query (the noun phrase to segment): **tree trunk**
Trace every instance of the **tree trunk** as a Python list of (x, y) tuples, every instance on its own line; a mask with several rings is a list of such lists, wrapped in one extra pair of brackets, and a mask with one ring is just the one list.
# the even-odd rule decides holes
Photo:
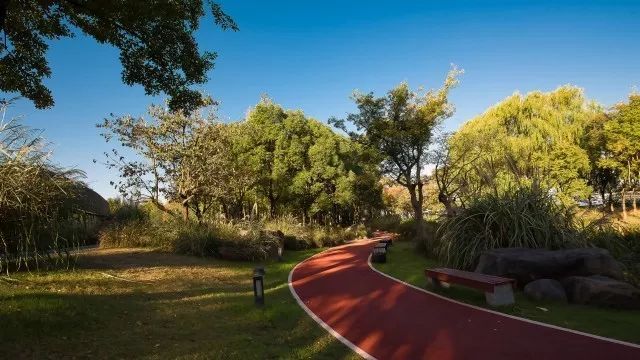
[(272, 195), (274, 194), (270, 192), (269, 196), (268, 197), (270, 209), (270, 218), (275, 218), (276, 214), (276, 207), (277, 203), (275, 198), (276, 197)]
[(610, 212), (613, 213), (614, 213), (615, 209), (614, 211), (613, 198), (613, 194), (611, 189), (609, 192), (609, 204)]
[(636, 192), (636, 188), (634, 187), (632, 191), (632, 199), (633, 209), (633, 213), (636, 213), (637, 211), (637, 207)]
[(182, 207), (183, 219), (185, 222), (188, 221), (189, 217), (189, 210), (188, 203), (183, 203)]
[(621, 198), (622, 204), (622, 219), (625, 220), (627, 219), (626, 202), (626, 190), (623, 186), (622, 190), (622, 194)]
[(414, 214), (413, 215), (415, 223), (416, 236), (415, 240), (420, 242), (425, 240), (425, 232), (423, 216), (422, 205), (421, 186), (417, 186), (413, 184), (407, 186), (409, 191), (411, 200), (411, 204), (413, 209)]
[(440, 194), (439, 192), (438, 198), (439, 202), (443, 204), (445, 206), (445, 210), (447, 215), (447, 217), (451, 217), (455, 215), (455, 210), (453, 206), (452, 205), (450, 198), (445, 193), (441, 192)]
[(196, 206), (195, 209), (194, 213), (196, 217), (198, 224), (202, 224), (202, 222), (203, 216), (202, 211), (199, 206)]

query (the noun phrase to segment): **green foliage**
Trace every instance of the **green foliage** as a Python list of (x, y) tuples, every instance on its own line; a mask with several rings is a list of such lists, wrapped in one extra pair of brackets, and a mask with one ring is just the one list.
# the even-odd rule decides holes
[[(118, 171), (122, 179), (115, 186), (124, 196), (147, 202), (176, 218), (176, 211), (164, 199), (180, 206), (184, 220), (195, 217), (198, 222), (238, 219), (256, 219), (291, 214), (300, 217), (303, 223), (315, 222), (325, 225), (351, 225), (382, 207), (380, 177), (376, 162), (363, 147), (333, 132), (328, 126), (307, 117), (300, 111), (287, 111), (264, 97), (248, 115), (246, 121), (229, 124), (217, 123), (212, 112), (196, 111), (187, 116), (183, 112), (173, 113), (158, 107), (151, 107), (152, 121), (128, 116), (105, 120), (99, 127), (105, 130), (103, 135), (107, 141), (116, 140), (120, 146), (107, 155), (107, 166)], [(130, 158), (125, 156), (128, 147), (138, 155)], [(268, 208), (268, 214), (259, 210)]]
[(509, 191), (498, 196), (489, 194), (478, 199), (454, 216), (443, 220), (437, 232), (439, 243), (437, 253), (446, 263), (457, 268), (470, 269), (475, 266), (479, 256), (486, 250), (508, 247), (542, 248), (553, 249), (583, 245), (585, 240), (581, 238), (572, 210), (556, 200), (546, 192), (538, 188), (532, 187)]
[(335, 226), (303, 225), (299, 223), (292, 217), (277, 218), (266, 222), (213, 222), (199, 223), (192, 221), (187, 222), (172, 218), (164, 220), (149, 213), (153, 208), (145, 210), (139, 208), (137, 212), (145, 214), (142, 218), (131, 218), (127, 221), (115, 222), (100, 232), (100, 246), (106, 248), (148, 247), (168, 252), (200, 256), (211, 256), (229, 260), (239, 260), (256, 261), (275, 257), (278, 247), (283, 246), (288, 250), (298, 250), (337, 245), (356, 238), (366, 236), (364, 225), (343, 228)]
[(481, 115), (466, 123), (450, 140), (452, 156), (463, 169), (455, 169), (461, 174), (457, 180), (458, 196), (462, 202), (468, 203), (478, 196), (488, 193), (500, 193), (515, 187), (530, 187), (536, 180), (543, 188), (552, 189), (562, 201), (569, 202), (576, 197), (585, 198), (591, 191), (586, 182), (590, 169), (589, 156), (586, 150), (581, 146), (585, 129), (600, 111), (596, 106), (585, 99), (581, 89), (569, 86), (563, 86), (551, 92), (545, 93), (537, 91), (523, 96), (517, 93), (499, 103)]
[[(457, 85), (459, 76), (462, 72), (454, 68), (448, 74), (441, 89), (419, 93), (411, 91), (407, 83), (402, 83), (388, 92), (386, 97), (375, 97), (373, 93), (354, 93), (353, 99), (358, 108), (358, 113), (349, 114), (345, 120), (331, 119), (330, 122), (350, 135), (353, 139), (378, 153), (382, 159), (382, 171), (408, 190), (410, 195), (414, 216), (420, 225), (422, 221), (423, 187), (423, 169), (428, 160), (427, 150), (432, 139), (434, 128), (453, 114), (453, 106), (449, 103), (448, 96), (451, 89)], [(356, 131), (347, 130), (346, 123), (352, 123)]]
[(107, 160), (106, 167), (119, 171), (120, 181), (113, 186), (124, 196), (130, 196), (138, 200), (150, 202), (163, 211), (175, 216), (174, 212), (164, 204), (163, 198), (181, 204), (184, 219), (188, 219), (189, 210), (192, 210), (199, 222), (211, 207), (215, 198), (224, 192), (223, 185), (229, 183), (233, 168), (228, 166), (231, 154), (226, 151), (228, 141), (224, 126), (215, 122), (215, 118), (211, 112), (203, 114), (200, 110), (187, 115), (182, 112), (170, 112), (158, 106), (153, 106), (148, 110), (153, 120), (148, 122), (143, 118), (135, 118), (128, 116), (106, 119), (98, 127), (104, 129), (103, 136), (107, 142), (114, 139), (120, 143), (121, 147), (133, 150), (137, 156), (130, 160), (123, 156), (118, 149), (113, 149), (111, 153), (105, 153)]
[(637, 286), (640, 286), (640, 226), (619, 225), (602, 218), (593, 221), (583, 226), (581, 230), (583, 236), (591, 246), (594, 246), (607, 249), (624, 266), (626, 279)]
[[(171, 96), (170, 109), (190, 111), (201, 105), (203, 100), (199, 93), (189, 88), (193, 85), (205, 83), (207, 79), (207, 73), (214, 65), (215, 53), (206, 51), (201, 53), (195, 40), (194, 34), (206, 12), (203, 0), (179, 1), (181, 2), (128, 0), (115, 2), (103, 1), (99, 2), (82, 0), (52, 1), (0, 1), (0, 32), (5, 40), (0, 45), (0, 90), (7, 92), (16, 92), (33, 101), (37, 108), (50, 107), (55, 103), (50, 91), (42, 82), (52, 74), (46, 59), (46, 53), (51, 42), (64, 37), (71, 37), (78, 31), (93, 38), (101, 44), (108, 44), (118, 49), (123, 67), (122, 77), (125, 85), (141, 84), (148, 95), (156, 95), (162, 92)], [(237, 24), (215, 2), (208, 0), (207, 4), (216, 24), (223, 29), (238, 30)]]

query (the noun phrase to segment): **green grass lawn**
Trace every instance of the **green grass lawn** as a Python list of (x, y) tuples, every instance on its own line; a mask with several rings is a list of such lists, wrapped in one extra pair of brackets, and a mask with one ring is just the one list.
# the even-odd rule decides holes
[(296, 359), (321, 358), (327, 359), (358, 358), (350, 350), (317, 325), (295, 302), (287, 286), (287, 274), (295, 264), (319, 250), (288, 252), (283, 263), (271, 262), (266, 264), (266, 305), (262, 308), (254, 307), (251, 278), (253, 264), (157, 253), (146, 250), (114, 249), (93, 251), (81, 257), (76, 270), (47, 272), (39, 274), (20, 273), (0, 278), (0, 345), (2, 358), (143, 358)]
[[(529, 300), (522, 293), (517, 292), (515, 305), (494, 309), (505, 313), (542, 322), (589, 333), (640, 344), (640, 311), (620, 310), (579, 305), (573, 305), (547, 302), (543, 303)], [(424, 273), (425, 268), (441, 266), (438, 262), (427, 258), (415, 251), (413, 245), (407, 242), (398, 242), (392, 247), (385, 264), (373, 264), (376, 268), (396, 278), (416, 286), (425, 288), (427, 282)], [(430, 290), (451, 298), (467, 303), (483, 307), (487, 307), (483, 292), (461, 287), (453, 286), (447, 289)]]

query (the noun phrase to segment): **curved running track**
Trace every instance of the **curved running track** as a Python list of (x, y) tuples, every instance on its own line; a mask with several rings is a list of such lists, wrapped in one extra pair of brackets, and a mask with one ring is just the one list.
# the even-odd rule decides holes
[(301, 306), (321, 325), (340, 340), (365, 358), (395, 359), (583, 359), (640, 359), (640, 346), (576, 332), (512, 317), (455, 302), (395, 280), (369, 267), (368, 258), (375, 239), (358, 241), (320, 253), (298, 264), (289, 274), (289, 287)]

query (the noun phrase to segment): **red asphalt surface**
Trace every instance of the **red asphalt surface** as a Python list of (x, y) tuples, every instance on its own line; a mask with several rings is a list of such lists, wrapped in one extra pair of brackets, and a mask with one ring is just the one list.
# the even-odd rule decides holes
[[(574, 333), (519, 320), (455, 303), (413, 288), (375, 272), (368, 266), (368, 257), (375, 242), (370, 240), (359, 241), (323, 252), (299, 264), (291, 273), (291, 286), (305, 306), (335, 331), (371, 356), (378, 359), (493, 359), (608, 359), (613, 360), (640, 359), (640, 348)], [(394, 256), (392, 248), (388, 256)]]

